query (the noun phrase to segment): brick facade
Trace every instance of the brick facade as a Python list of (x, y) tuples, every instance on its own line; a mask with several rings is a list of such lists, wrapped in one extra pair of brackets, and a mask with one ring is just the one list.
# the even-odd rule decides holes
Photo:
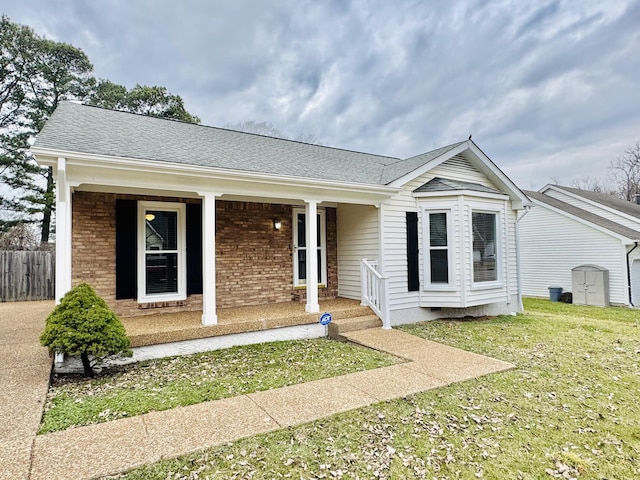
[[(217, 200), (216, 205), (216, 284), (217, 308), (284, 302), (297, 298), (304, 299), (304, 289), (293, 289), (292, 207), (287, 205)], [(202, 295), (192, 295), (184, 301), (152, 305), (156, 308), (144, 308), (134, 300), (115, 300), (115, 202), (120, 198), (133, 200), (198, 202), (198, 199), (188, 199), (87, 192), (76, 192), (73, 197), (72, 234), (73, 243), (72, 262), (72, 277), (74, 286), (82, 281), (91, 284), (112, 308), (124, 316), (184, 310), (200, 310), (202, 306)], [(320, 298), (332, 298), (336, 296), (338, 283), (337, 260), (337, 225), (335, 208), (326, 208), (327, 239), (327, 286), (319, 291)], [(274, 217), (282, 221), (282, 228), (277, 232), (273, 225)]]

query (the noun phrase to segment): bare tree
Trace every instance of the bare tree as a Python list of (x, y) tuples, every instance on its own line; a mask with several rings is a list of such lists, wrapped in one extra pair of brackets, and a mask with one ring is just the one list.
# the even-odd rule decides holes
[[(243, 121), (233, 124), (229, 123), (225, 124), (223, 128), (261, 135), (279, 138), (287, 140), (291, 139), (288, 135), (284, 133), (270, 122), (257, 122), (253, 120), (249, 120), (247, 121)], [(293, 140), (300, 142), (321, 145), (314, 134), (300, 134)]]
[(18, 223), (9, 229), (0, 236), (0, 250), (37, 250), (40, 244), (39, 237), (33, 226), (26, 223)]
[(611, 161), (609, 169), (613, 171), (613, 175), (616, 183), (616, 191), (617, 195), (629, 201), (634, 200), (636, 195), (640, 194), (640, 140), (632, 146), (626, 149), (624, 153), (615, 159)]
[(614, 187), (611, 183), (609, 179), (605, 179), (595, 178), (589, 176), (585, 176), (580, 179), (577, 179), (572, 182), (572, 187), (584, 190), (593, 191), (593, 192), (616, 196), (617, 193)]

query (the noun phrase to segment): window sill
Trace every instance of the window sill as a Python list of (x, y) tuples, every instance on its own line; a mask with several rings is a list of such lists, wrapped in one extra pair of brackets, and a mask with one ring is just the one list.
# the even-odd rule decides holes
[(481, 282), (483, 283), (472, 283), (470, 290), (475, 291), (488, 290), (495, 289), (504, 288), (505, 286), (506, 285), (502, 282), (485, 282), (487, 283)]
[(427, 285), (421, 290), (424, 292), (455, 292), (459, 290), (455, 285)]
[[(159, 294), (152, 296), (138, 298), (137, 301), (139, 305), (146, 305), (162, 303), (177, 302), (182, 302), (186, 301), (186, 295), (181, 294), (177, 294), (165, 295)], [(142, 308), (153, 308), (151, 307), (139, 307)]]
[[(294, 290), (303, 290), (307, 288), (307, 286), (305, 285), (296, 285), (292, 288), (294, 288)], [(317, 285), (318, 288), (327, 288), (326, 284), (322, 283)]]

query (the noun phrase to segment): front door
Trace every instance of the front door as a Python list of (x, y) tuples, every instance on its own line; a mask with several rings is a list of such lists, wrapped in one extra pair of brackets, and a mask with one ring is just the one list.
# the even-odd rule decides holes
[[(293, 212), (294, 216), (293, 220), (294, 268), (294, 286), (302, 286), (306, 285), (307, 277), (307, 255), (312, 254), (307, 251), (306, 230), (306, 215), (305, 210), (296, 208)], [(317, 217), (317, 251), (316, 253), (318, 261), (318, 283), (322, 285), (326, 285), (326, 231), (325, 210), (318, 210)]]

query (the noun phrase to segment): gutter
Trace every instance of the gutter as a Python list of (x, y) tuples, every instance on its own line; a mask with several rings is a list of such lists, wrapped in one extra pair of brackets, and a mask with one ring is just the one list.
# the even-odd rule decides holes
[(522, 281), (521, 276), (520, 248), (519, 223), (531, 209), (531, 205), (526, 205), (524, 208), (524, 213), (520, 216), (516, 218), (515, 227), (516, 256), (517, 284), (518, 309), (521, 313), (524, 310), (522, 298), (522, 289), (521, 285)]
[(633, 248), (626, 253), (627, 263), (626, 261), (627, 271), (628, 294), (630, 306), (634, 307), (632, 291), (631, 279), (630, 260), (630, 255), (638, 246), (638, 241), (635, 241)]

